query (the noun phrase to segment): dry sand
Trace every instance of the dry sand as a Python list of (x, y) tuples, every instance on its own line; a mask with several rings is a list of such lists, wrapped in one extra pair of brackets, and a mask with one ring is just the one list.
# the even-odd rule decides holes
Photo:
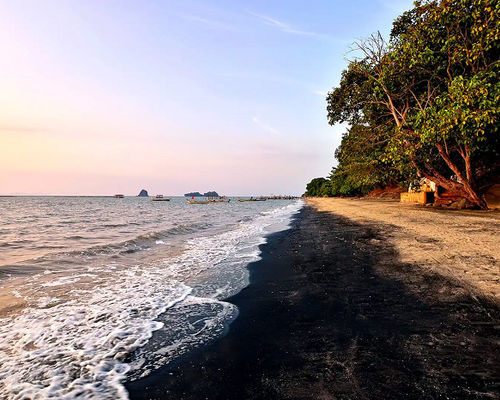
[(307, 203), (319, 211), (332, 213), (346, 218), (355, 223), (373, 228), (382, 234), (375, 241), (387, 241), (399, 252), (398, 257), (399, 261), (412, 264), (416, 267), (460, 281), (458, 283), (473, 295), (480, 295), (500, 303), (500, 214), (495, 212), (442, 210), (402, 204), (396, 201), (359, 199), (325, 198), (308, 198)]

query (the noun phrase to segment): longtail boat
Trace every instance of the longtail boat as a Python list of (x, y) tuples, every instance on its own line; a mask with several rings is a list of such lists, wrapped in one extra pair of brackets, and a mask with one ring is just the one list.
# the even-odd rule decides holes
[(265, 201), (268, 199), (264, 197), (255, 198), (251, 197), (250, 199), (242, 199), (238, 198), (238, 201), (243, 202), (248, 202), (261, 201)]
[(170, 198), (166, 198), (161, 194), (160, 194), (156, 195), (156, 196), (152, 198), (152, 201), (170, 201)]
[(205, 200), (188, 200), (188, 203), (191, 204), (207, 204), (211, 203), (211, 201)]
[(220, 198), (210, 199), (210, 197), (208, 201), (214, 203), (229, 203), (231, 199), (225, 199), (227, 198), (218, 197)]

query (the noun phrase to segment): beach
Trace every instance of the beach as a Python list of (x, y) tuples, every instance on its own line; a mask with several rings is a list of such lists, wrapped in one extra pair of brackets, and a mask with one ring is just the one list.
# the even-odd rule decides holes
[(500, 216), (499, 212), (458, 211), (427, 208), (390, 200), (348, 199), (325, 199), (316, 198), (309, 200), (309, 204), (321, 212), (337, 213), (346, 217), (351, 221), (378, 232), (379, 238), (372, 241), (382, 240), (390, 242), (398, 253), (398, 258), (401, 262), (415, 264), (415, 267), (459, 281), (460, 285), (469, 293), (487, 297), (500, 302), (500, 250), (499, 246)]
[(225, 300), (237, 306), (239, 315), (228, 327), (225, 336), (182, 356), (145, 378), (126, 384), (131, 399), (396, 399), (494, 399), (500, 391), (500, 351), (499, 260), (498, 234), (500, 222), (499, 213), (446, 211), (401, 205), (393, 201), (354, 199), (308, 199), (306, 205), (295, 218), (290, 229), (271, 234), (260, 248), (262, 259), (249, 265), (250, 284), (239, 293)]
[(1, 42), (0, 145), (0, 400), (500, 400), (500, 65), (499, 61), (500, 9), (499, 0), (429, 0), (240, 2), (236, 1), (21, 1), (0, 1), (4, 38)]
[(302, 207), (302, 200), (292, 200), (219, 203), (192, 205), (183, 197), (172, 196), (169, 202), (158, 202), (139, 197), (25, 197), (0, 198), (0, 391), (0, 399), (129, 399), (123, 384), (126, 380), (145, 376), (182, 355), (221, 336), (226, 326), (237, 314), (237, 308), (224, 300), (248, 285), (248, 264), (260, 259), (259, 245), (265, 242), (265, 235), (288, 228), (291, 217)]

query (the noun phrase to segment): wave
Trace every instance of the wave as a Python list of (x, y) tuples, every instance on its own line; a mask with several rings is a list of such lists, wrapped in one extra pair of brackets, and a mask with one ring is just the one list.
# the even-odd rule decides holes
[[(101, 245), (97, 245), (79, 250), (65, 251), (49, 251), (64, 249), (66, 246), (50, 245), (41, 245), (37, 246), (36, 250), (48, 250), (49, 252), (43, 255), (31, 259), (27, 259), (17, 262), (21, 265), (28, 263), (36, 264), (54, 261), (61, 259), (78, 259), (83, 258), (88, 259), (96, 256), (111, 255), (115, 254), (120, 255), (132, 254), (151, 247), (157, 245), (156, 241), (179, 235), (185, 235), (191, 233), (208, 229), (212, 226), (210, 223), (205, 222), (186, 225), (180, 224), (164, 230), (149, 232), (138, 235), (134, 238), (112, 243)], [(76, 242), (80, 242), (89, 238), (79, 235), (72, 235), (65, 238)], [(0, 243), (0, 247), (19, 248), (23, 248), (23, 246), (12, 243)], [(30, 241), (21, 241), (27, 243)]]
[(7, 242), (0, 242), (0, 247), (7, 247), (20, 248), (25, 245), (32, 242), (31, 240), (23, 239), (17, 239), (19, 240), (14, 240)]
[[(288, 223), (301, 204), (291, 206), (241, 222), (228, 231), (202, 236), (198, 235), (186, 241), (186, 251), (161, 262), (133, 266), (116, 263), (88, 265), (87, 272), (74, 274), (61, 272), (41, 274), (29, 280), (28, 289), (19, 293), (32, 305), (15, 318), (0, 320), (0, 398), (13, 399), (33, 398), (42, 399), (127, 399), (128, 395), (122, 383), (126, 378), (135, 379), (144, 376), (188, 351), (222, 334), (231, 320), (237, 316), (237, 308), (222, 300), (236, 293), (248, 284), (247, 264), (260, 258), (259, 246), (265, 242), (269, 227), (277, 223)], [(154, 241), (169, 235), (203, 230), (202, 226), (209, 227), (209, 223), (198, 223), (186, 226), (180, 225), (165, 231), (145, 233), (132, 240), (113, 245), (122, 249), (128, 245)]]
[(159, 277), (158, 273), (146, 274), (133, 272), (115, 277), (114, 282), (86, 293), (85, 299), (77, 299), (53, 305), (54, 300), (40, 303), (47, 308), (31, 308), (12, 321), (2, 321), (0, 340), (0, 397), (7, 399), (35, 398), (40, 399), (127, 399), (128, 395), (120, 383), (131, 366), (123, 362), (124, 357), (137, 348), (146, 344), (153, 331), (161, 327), (161, 323), (155, 321), (157, 317), (188, 295), (191, 289), (178, 282), (155, 284)]
[(140, 348), (131, 357), (131, 369), (128, 380), (135, 380), (146, 376), (155, 370), (194, 348), (223, 334), (230, 321), (236, 317), (238, 311), (233, 305), (222, 301), (243, 289), (249, 282), (248, 264), (260, 260), (260, 246), (265, 243), (269, 228), (274, 225), (280, 230), (289, 225), (292, 217), (302, 206), (302, 202), (297, 202), (273, 212), (262, 215), (249, 221), (242, 221), (235, 229), (215, 235), (193, 239), (187, 242), (188, 250), (175, 259), (166, 261), (170, 271), (189, 271), (190, 276), (184, 272), (184, 277), (192, 288), (190, 295), (159, 317), (165, 327), (154, 332), (153, 336), (146, 346)]

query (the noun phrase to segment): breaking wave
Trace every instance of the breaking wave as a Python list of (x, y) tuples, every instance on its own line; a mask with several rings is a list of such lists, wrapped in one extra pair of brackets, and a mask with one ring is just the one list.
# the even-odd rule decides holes
[(259, 246), (264, 243), (266, 234), (277, 229), (284, 229), (301, 206), (300, 201), (262, 213), (256, 213), (252, 219), (242, 218), (228, 230), (208, 235), (202, 231), (209, 223), (187, 226), (179, 226), (165, 231), (143, 235), (115, 246), (121, 249), (146, 242), (156, 243), (171, 234), (196, 232), (185, 243), (185, 250), (180, 254), (152, 263), (129, 265), (103, 258), (75, 271), (47, 271), (30, 277), (23, 286), (16, 287), (13, 296), (27, 305), (18, 315), (0, 318), (0, 398), (13, 399), (127, 399), (128, 395), (123, 385), (124, 380), (143, 377), (179, 356), (223, 334), (229, 322), (237, 316), (237, 308), (223, 299), (236, 293), (248, 284), (248, 264), (260, 258)]

